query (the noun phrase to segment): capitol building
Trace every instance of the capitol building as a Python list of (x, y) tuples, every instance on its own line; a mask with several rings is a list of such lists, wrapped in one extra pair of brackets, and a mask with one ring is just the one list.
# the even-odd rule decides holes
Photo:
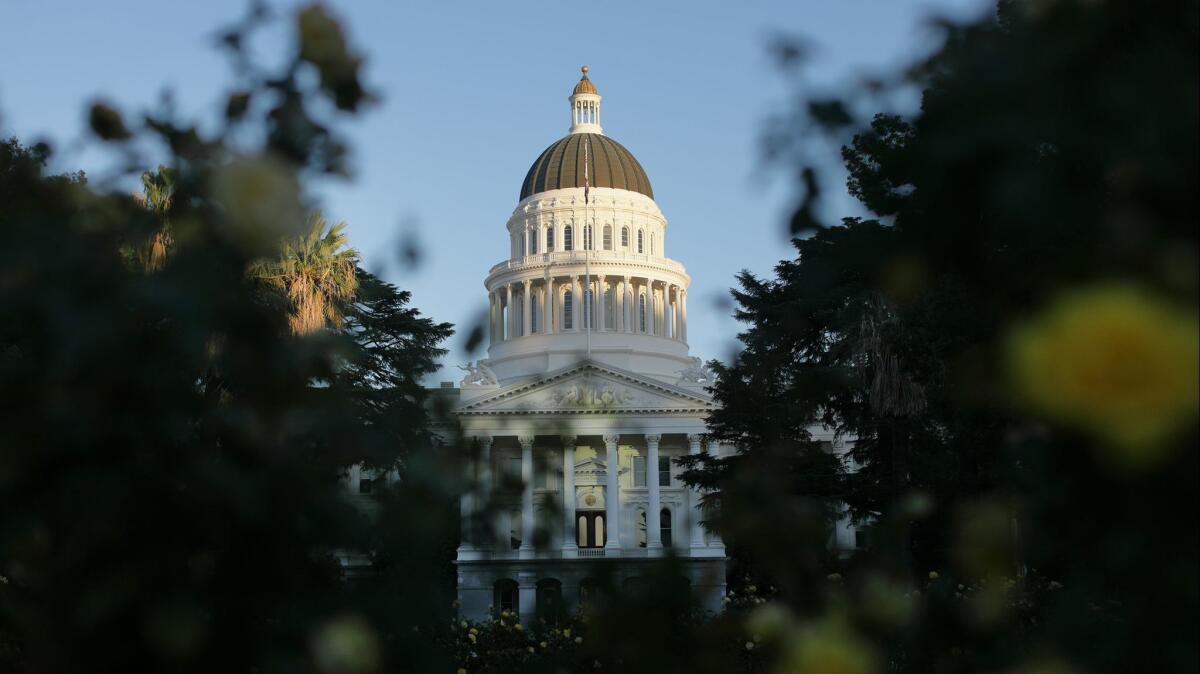
[(704, 452), (720, 455), (722, 448), (706, 438), (706, 418), (715, 403), (705, 389), (712, 377), (688, 348), (688, 274), (683, 264), (669, 257), (668, 221), (656, 202), (649, 177), (631, 151), (602, 133), (600, 95), (585, 69), (568, 100), (569, 132), (538, 155), (525, 176), (518, 201), (506, 224), (507, 255), (486, 274), (490, 340), (486, 358), (468, 366), (461, 387), (453, 390), (453, 410), (462, 434), (476, 450), (466, 478), (478, 488), (462, 497), (463, 539), (457, 551), (457, 592), (463, 616), (479, 619), (499, 610), (516, 611), (523, 619), (552, 617), (574, 609), (596, 591), (596, 570), (604, 563), (623, 587), (636, 587), (651, 560), (672, 554), (680, 558), (683, 577), (699, 607), (718, 611), (725, 592), (726, 548), (700, 525), (699, 494), (682, 484), (674, 458)]

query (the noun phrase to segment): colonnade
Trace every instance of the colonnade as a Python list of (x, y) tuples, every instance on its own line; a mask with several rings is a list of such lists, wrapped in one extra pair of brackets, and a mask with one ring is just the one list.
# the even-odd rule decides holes
[[(581, 557), (577, 540), (575, 459), (579, 436), (559, 436), (550, 448), (533, 436), (520, 435), (516, 439), (520, 446), (521, 485), (520, 508), (520, 541), (518, 559), (534, 558), (534, 444), (548, 450), (561, 448), (562, 466), (560, 489), (563, 534), (559, 552), (562, 558)], [(464, 552), (486, 551), (468, 534), (475, 519), (483, 514), (488, 503), (476, 503), (474, 493), (482, 494), (488, 502), (498, 481), (492, 478), (494, 436), (475, 436), (479, 449), (477, 463), (467, 466), (467, 480), (477, 482), (478, 490), (465, 491), (460, 504), (464, 536), (459, 549), (461, 558)], [(622, 557), (621, 531), (631, 523), (621, 523), (622, 490), (619, 478), (618, 446), (621, 438), (632, 436), (610, 433), (601, 436), (605, 454), (605, 527), (603, 553), (589, 556)], [(638, 436), (646, 447), (647, 532), (646, 547), (648, 556), (660, 556), (664, 553), (661, 532), (656, 519), (662, 508), (659, 466), (661, 434), (643, 434)], [(700, 494), (690, 487), (686, 492), (685, 509), (692, 554), (708, 547), (701, 523)], [(703, 435), (689, 434), (687, 438), (689, 454), (698, 456), (702, 451)], [(719, 446), (710, 441), (708, 450), (719, 457)], [(487, 526), (494, 535), (497, 521), (490, 520)]]
[[(676, 283), (644, 276), (599, 274), (587, 275), (573, 274), (569, 276), (546, 276), (541, 279), (527, 279), (496, 286), (489, 293), (489, 322), (491, 344), (530, 335), (581, 332), (587, 328), (587, 314), (591, 314), (591, 329), (596, 332), (620, 332), (658, 335), (687, 343), (687, 288)], [(592, 298), (590, 309), (585, 298)]]

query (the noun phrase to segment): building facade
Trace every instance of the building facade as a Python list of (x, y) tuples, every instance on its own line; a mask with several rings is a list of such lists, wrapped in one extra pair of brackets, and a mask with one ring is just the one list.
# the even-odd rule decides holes
[(725, 548), (700, 526), (699, 495), (681, 483), (674, 457), (723, 450), (706, 437), (706, 418), (714, 403), (704, 389), (712, 377), (688, 349), (688, 274), (682, 264), (668, 257), (668, 223), (655, 201), (649, 178), (633, 155), (601, 131), (601, 97), (584, 69), (569, 101), (570, 131), (541, 154), (527, 172), (517, 205), (507, 222), (508, 255), (487, 273), (490, 343), (487, 359), (467, 366), (454, 410), (462, 432), (478, 451), (467, 476), (478, 488), (462, 497), (464, 536), (457, 553), (458, 596), (464, 616), (483, 619), (490, 611), (513, 610), (525, 619), (559, 613), (587, 600), (599, 563), (611, 568), (621, 583), (636, 584), (650, 561), (674, 553), (698, 606), (718, 611), (725, 591)]

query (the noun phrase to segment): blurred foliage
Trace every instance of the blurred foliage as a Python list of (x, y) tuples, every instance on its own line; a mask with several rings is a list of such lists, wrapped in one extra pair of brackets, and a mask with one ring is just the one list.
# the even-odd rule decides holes
[[(45, 175), (49, 146), (0, 145), (0, 365), (0, 671), (510, 672), (871, 673), (1196, 671), (1197, 667), (1197, 399), (1197, 3), (1179, 0), (1148, 5), (1050, 0), (1002, 3), (994, 18), (944, 26), (943, 46), (895, 79), (806, 96), (769, 130), (771, 156), (797, 170), (803, 195), (790, 222), (797, 254), (766, 279), (743, 273), (734, 292), (745, 350), (718, 370), (713, 436), (737, 451), (687, 458), (687, 480), (705, 490), (708, 523), (729, 545), (733, 581), (721, 615), (697, 615), (679, 582), (678, 559), (648, 566), (640, 584), (620, 588), (602, 559), (594, 599), (580, 614), (549, 625), (502, 615), (479, 624), (454, 617), (454, 548), (458, 544), (463, 445), (443, 417), (446, 400), (421, 388), (452, 330), (409, 307), (410, 295), (362, 269), (340, 226), (327, 228), (305, 189), (311, 180), (347, 173), (348, 150), (336, 126), (373, 101), (343, 26), (319, 4), (296, 11), (294, 51), (278, 68), (262, 68), (248, 46), (272, 14), (258, 4), (218, 38), (235, 69), (222, 121), (210, 135), (164, 106), (134, 119), (109, 102), (94, 101), (87, 116), (96, 142), (111, 148), (126, 178), (143, 180), (139, 196), (78, 175)], [(851, 192), (875, 217), (821, 223), (818, 148), (841, 145)], [(830, 546), (831, 522), (844, 512), (870, 528), (871, 547), (846, 558)], [(392, 476), (367, 496), (349, 497), (340, 477), (351, 465)], [(849, 458), (829, 454), (808, 430), (821, 423), (855, 443)], [(907, 117), (887, 108), (888, 91), (923, 89), (921, 112)], [(784, 68), (801, 73), (809, 50), (799, 41), (778, 46)], [(163, 148), (162, 164), (140, 155), (149, 143)], [(339, 559), (371, 561), (348, 576)]]
[[(431, 579), (406, 605), (427, 615), (449, 615), (453, 586), (442, 541), (455, 535), (453, 525), (432, 532), (425, 524), (455, 505), (445, 461), (430, 457), (429, 415), (420, 381), (443, 352), (437, 345), (452, 332), (408, 306), (408, 294), (358, 268), (339, 227), (326, 230), (303, 193), (305, 180), (343, 170), (344, 150), (332, 129), (338, 113), (318, 113), (323, 98), (352, 111), (367, 101), (356, 79), (358, 64), (331, 35), (341, 30), (324, 9), (313, 5), (298, 19), (296, 55), (277, 72), (261, 70), (244, 47), (270, 14), (258, 7), (222, 38), (238, 71), (227, 123), (211, 136), (175, 116), (168, 106), (129, 120), (112, 104), (93, 103), (89, 120), (95, 136), (134, 178), (148, 165), (139, 149), (157, 143), (167, 158), (157, 170), (142, 174), (143, 193), (135, 196), (82, 177), (44, 175), (50, 148), (7, 141), (0, 148), (0, 223), (9, 241), (0, 251), (0, 608), (0, 671), (380, 671), (385, 663), (403, 663), (403, 672), (452, 667), (448, 658), (412, 645), (411, 623), (395, 610), (379, 611), (359, 598), (372, 586), (391, 582), (386, 572), (347, 584), (335, 553), (359, 550), (388, 558), (387, 573)], [(402, 472), (402, 478), (376, 506), (394, 538), (381, 538), (349, 498), (339, 476), (358, 463)], [(416, 502), (431, 515), (420, 522), (408, 515)], [(292, 326), (297, 316), (317, 316), (319, 325)], [(320, 85), (308, 85), (314, 66), (321, 72)]]

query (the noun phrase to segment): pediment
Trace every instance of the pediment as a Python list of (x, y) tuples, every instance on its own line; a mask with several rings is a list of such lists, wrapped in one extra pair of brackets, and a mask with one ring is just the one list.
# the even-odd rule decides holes
[(509, 385), (482, 397), (471, 400), (456, 410), (459, 415), (591, 414), (635, 414), (660, 413), (683, 414), (706, 412), (714, 407), (712, 400), (707, 396), (626, 371), (588, 361), (554, 372), (534, 380)]

